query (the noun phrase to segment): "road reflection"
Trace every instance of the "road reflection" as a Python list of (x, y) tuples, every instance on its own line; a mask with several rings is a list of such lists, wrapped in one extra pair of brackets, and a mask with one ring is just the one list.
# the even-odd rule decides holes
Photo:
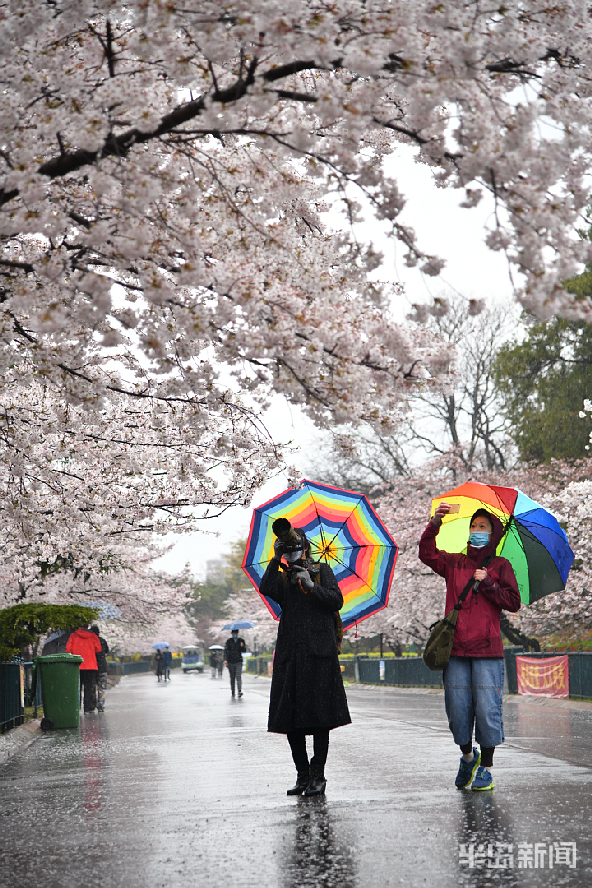
[(518, 700), (517, 706), (518, 736), (521, 742), (527, 742), (542, 753), (571, 760), (573, 756), (572, 743), (571, 714), (569, 709), (554, 709), (551, 720), (548, 709), (543, 706), (537, 706), (528, 701)]
[(334, 888), (357, 888), (358, 880), (353, 846), (336, 821), (325, 798), (321, 797), (311, 799), (299, 798), (295, 810), (295, 827), (293, 841), (288, 846), (287, 855), (282, 867), (285, 888)]
[(106, 723), (96, 713), (90, 717), (86, 717), (81, 721), (80, 734), (82, 745), (83, 773), (83, 807), (87, 814), (95, 815), (101, 807), (102, 762), (101, 747), (103, 738), (106, 734)]
[(466, 791), (462, 792), (461, 823), (458, 832), (458, 851), (459, 883), (474, 888), (488, 888), (493, 885), (513, 886), (518, 884), (524, 875), (524, 870), (517, 870), (514, 854), (516, 840), (513, 820), (507, 812), (496, 800), (494, 792), (481, 793)]

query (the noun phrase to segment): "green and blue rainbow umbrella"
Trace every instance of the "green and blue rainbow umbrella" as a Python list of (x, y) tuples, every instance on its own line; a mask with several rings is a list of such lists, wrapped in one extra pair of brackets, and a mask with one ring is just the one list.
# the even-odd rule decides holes
[(506, 530), (496, 552), (510, 561), (515, 573), (522, 602), (528, 605), (547, 595), (564, 589), (574, 557), (565, 533), (554, 516), (518, 489), (494, 486), (470, 481), (432, 500), (432, 516), (441, 501), (461, 506), (459, 512), (445, 516), (437, 538), (437, 548), (450, 552), (466, 551), (471, 517), (478, 508), (485, 508), (501, 520)]
[[(397, 545), (364, 495), (303, 479), (298, 486), (285, 491), (254, 510), (243, 565), (243, 569), (257, 590), (273, 553), (274, 537), (271, 526), (278, 517), (286, 518), (292, 525), (303, 529), (311, 545), (311, 558), (329, 565), (334, 572), (344, 599), (344, 605), (340, 613), (345, 630), (387, 606), (398, 549)], [(272, 615), (278, 620), (282, 611), (278, 604), (262, 596)]]

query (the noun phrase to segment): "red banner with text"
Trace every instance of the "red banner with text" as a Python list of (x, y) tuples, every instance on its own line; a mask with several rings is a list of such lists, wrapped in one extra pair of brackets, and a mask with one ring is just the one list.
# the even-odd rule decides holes
[(540, 659), (522, 656), (516, 656), (518, 687), (518, 694), (552, 697), (569, 697), (569, 661), (568, 654)]

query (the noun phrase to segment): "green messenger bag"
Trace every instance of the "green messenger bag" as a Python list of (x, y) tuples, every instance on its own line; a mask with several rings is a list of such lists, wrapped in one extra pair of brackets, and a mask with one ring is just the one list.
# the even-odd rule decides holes
[(430, 670), (435, 671), (443, 670), (448, 664), (454, 641), (454, 637), (460, 604), (459, 603), (442, 619), (438, 621), (430, 627), (431, 631), (423, 653), (423, 659)]

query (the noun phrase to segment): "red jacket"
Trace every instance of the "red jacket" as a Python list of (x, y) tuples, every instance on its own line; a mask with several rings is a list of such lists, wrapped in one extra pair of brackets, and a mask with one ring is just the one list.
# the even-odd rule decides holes
[(89, 670), (97, 670), (96, 653), (102, 651), (102, 645), (97, 635), (89, 630), (83, 629), (79, 629), (71, 634), (66, 646), (66, 652), (78, 655), (83, 657), (83, 661), (80, 665), (80, 669)]
[[(459, 612), (451, 656), (503, 658), (503, 647), (500, 631), (500, 614), (502, 610), (517, 612), (521, 605), (517, 582), (510, 562), (503, 557), (495, 556), (487, 567), (488, 575), (479, 585), (477, 593), (469, 592)], [(493, 521), (492, 539), (486, 547), (477, 549), (469, 545), (466, 554), (444, 552), (436, 548), (436, 539), (439, 529), (430, 522), (422, 535), (419, 546), (419, 557), (421, 561), (446, 579), (447, 586), (445, 612), (449, 612), (457, 602), (469, 579), (487, 556), (494, 552), (504, 533), (503, 525), (495, 516), (491, 516)]]

